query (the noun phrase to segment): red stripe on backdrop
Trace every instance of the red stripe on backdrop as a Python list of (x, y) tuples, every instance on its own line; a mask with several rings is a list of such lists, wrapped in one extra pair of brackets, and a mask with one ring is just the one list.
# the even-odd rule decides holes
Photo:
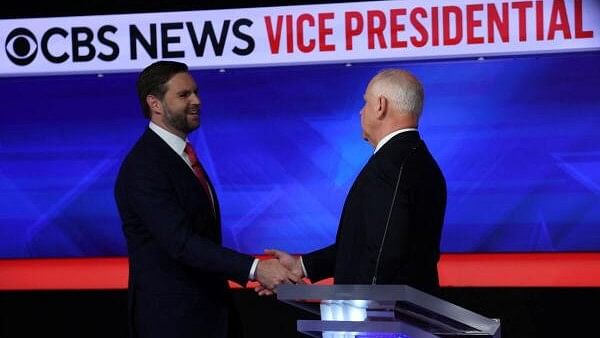
[(443, 256), (438, 267), (442, 286), (451, 286), (462, 287), (466, 286), (497, 287), (503, 286), (518, 287), (600, 287), (600, 253), (512, 253), (510, 254), (448, 254)]
[[(443, 254), (439, 264), (440, 285), (450, 287), (600, 287), (600, 253), (510, 253), (508, 254)], [(0, 260), (0, 290), (54, 290), (123, 289), (127, 288), (128, 264), (126, 256), (107, 258), (24, 259), (10, 259)], [(332, 279), (317, 282), (319, 284), (331, 284)], [(248, 283), (245, 287), (254, 287), (257, 283)], [(237, 283), (230, 282), (231, 287), (240, 287)]]
[(0, 290), (57, 290), (80, 289), (127, 289), (128, 267), (128, 258), (116, 257), (114, 258), (74, 258), (52, 259), (22, 259), (0, 260)]

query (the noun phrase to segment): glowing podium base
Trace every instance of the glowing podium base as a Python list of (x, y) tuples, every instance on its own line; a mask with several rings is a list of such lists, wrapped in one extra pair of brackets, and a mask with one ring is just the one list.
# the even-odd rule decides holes
[(338, 285), (326, 286), (304, 285), (280, 285), (277, 291), (277, 299), (321, 316), (321, 320), (298, 320), (297, 325), (298, 331), (314, 337), (335, 338), (375, 337), (380, 338), (394, 338), (479, 337), (500, 338), (500, 320), (490, 319), (441, 299), (405, 285)]

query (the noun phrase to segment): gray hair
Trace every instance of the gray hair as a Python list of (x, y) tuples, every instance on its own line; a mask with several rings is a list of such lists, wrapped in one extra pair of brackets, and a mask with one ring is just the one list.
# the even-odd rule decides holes
[(424, 98), (424, 92), (421, 82), (413, 75), (406, 71), (398, 69), (386, 69), (379, 72), (371, 81), (369, 85), (373, 94), (383, 96), (389, 100), (395, 109), (412, 114), (418, 122), (422, 113)]

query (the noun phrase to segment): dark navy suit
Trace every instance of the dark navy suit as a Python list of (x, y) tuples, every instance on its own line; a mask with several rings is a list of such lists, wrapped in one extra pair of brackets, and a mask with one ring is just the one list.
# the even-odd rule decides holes
[[(253, 258), (222, 247), (219, 208), (216, 196), (214, 209), (208, 197), (191, 169), (180, 156), (152, 130), (147, 129), (124, 160), (116, 182), (115, 195), (128, 248), (130, 269), (129, 276), (130, 326), (133, 337), (182, 337), (227, 337), (230, 320), (231, 297), (225, 280), (230, 279), (245, 283), (252, 265)], [(214, 195), (215, 190), (208, 182)]]
[(377, 275), (377, 284), (407, 284), (425, 291), (436, 293), (439, 284), (437, 269), (441, 234), (446, 204), (446, 186), (443, 174), (420, 137), (418, 131), (409, 131), (397, 134), (372, 156), (359, 174), (352, 186), (346, 199), (334, 244), (303, 256), (303, 261), (309, 277), (314, 280), (319, 280), (333, 275), (336, 284), (371, 284), (376, 268), (377, 256), (382, 245), (385, 226), (393, 197), (394, 189), (402, 162), (406, 160), (396, 199), (388, 232), (385, 238)]

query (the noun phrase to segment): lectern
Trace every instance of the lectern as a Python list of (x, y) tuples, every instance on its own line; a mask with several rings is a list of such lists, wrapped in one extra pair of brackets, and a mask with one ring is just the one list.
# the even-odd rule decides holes
[(500, 320), (488, 318), (406, 285), (334, 285), (330, 286), (310, 285), (280, 285), (277, 291), (277, 299), (319, 315), (321, 320), (298, 320), (297, 325), (298, 331), (313, 337), (336, 338), (373, 337), (386, 338), (479, 337), (500, 338)]

